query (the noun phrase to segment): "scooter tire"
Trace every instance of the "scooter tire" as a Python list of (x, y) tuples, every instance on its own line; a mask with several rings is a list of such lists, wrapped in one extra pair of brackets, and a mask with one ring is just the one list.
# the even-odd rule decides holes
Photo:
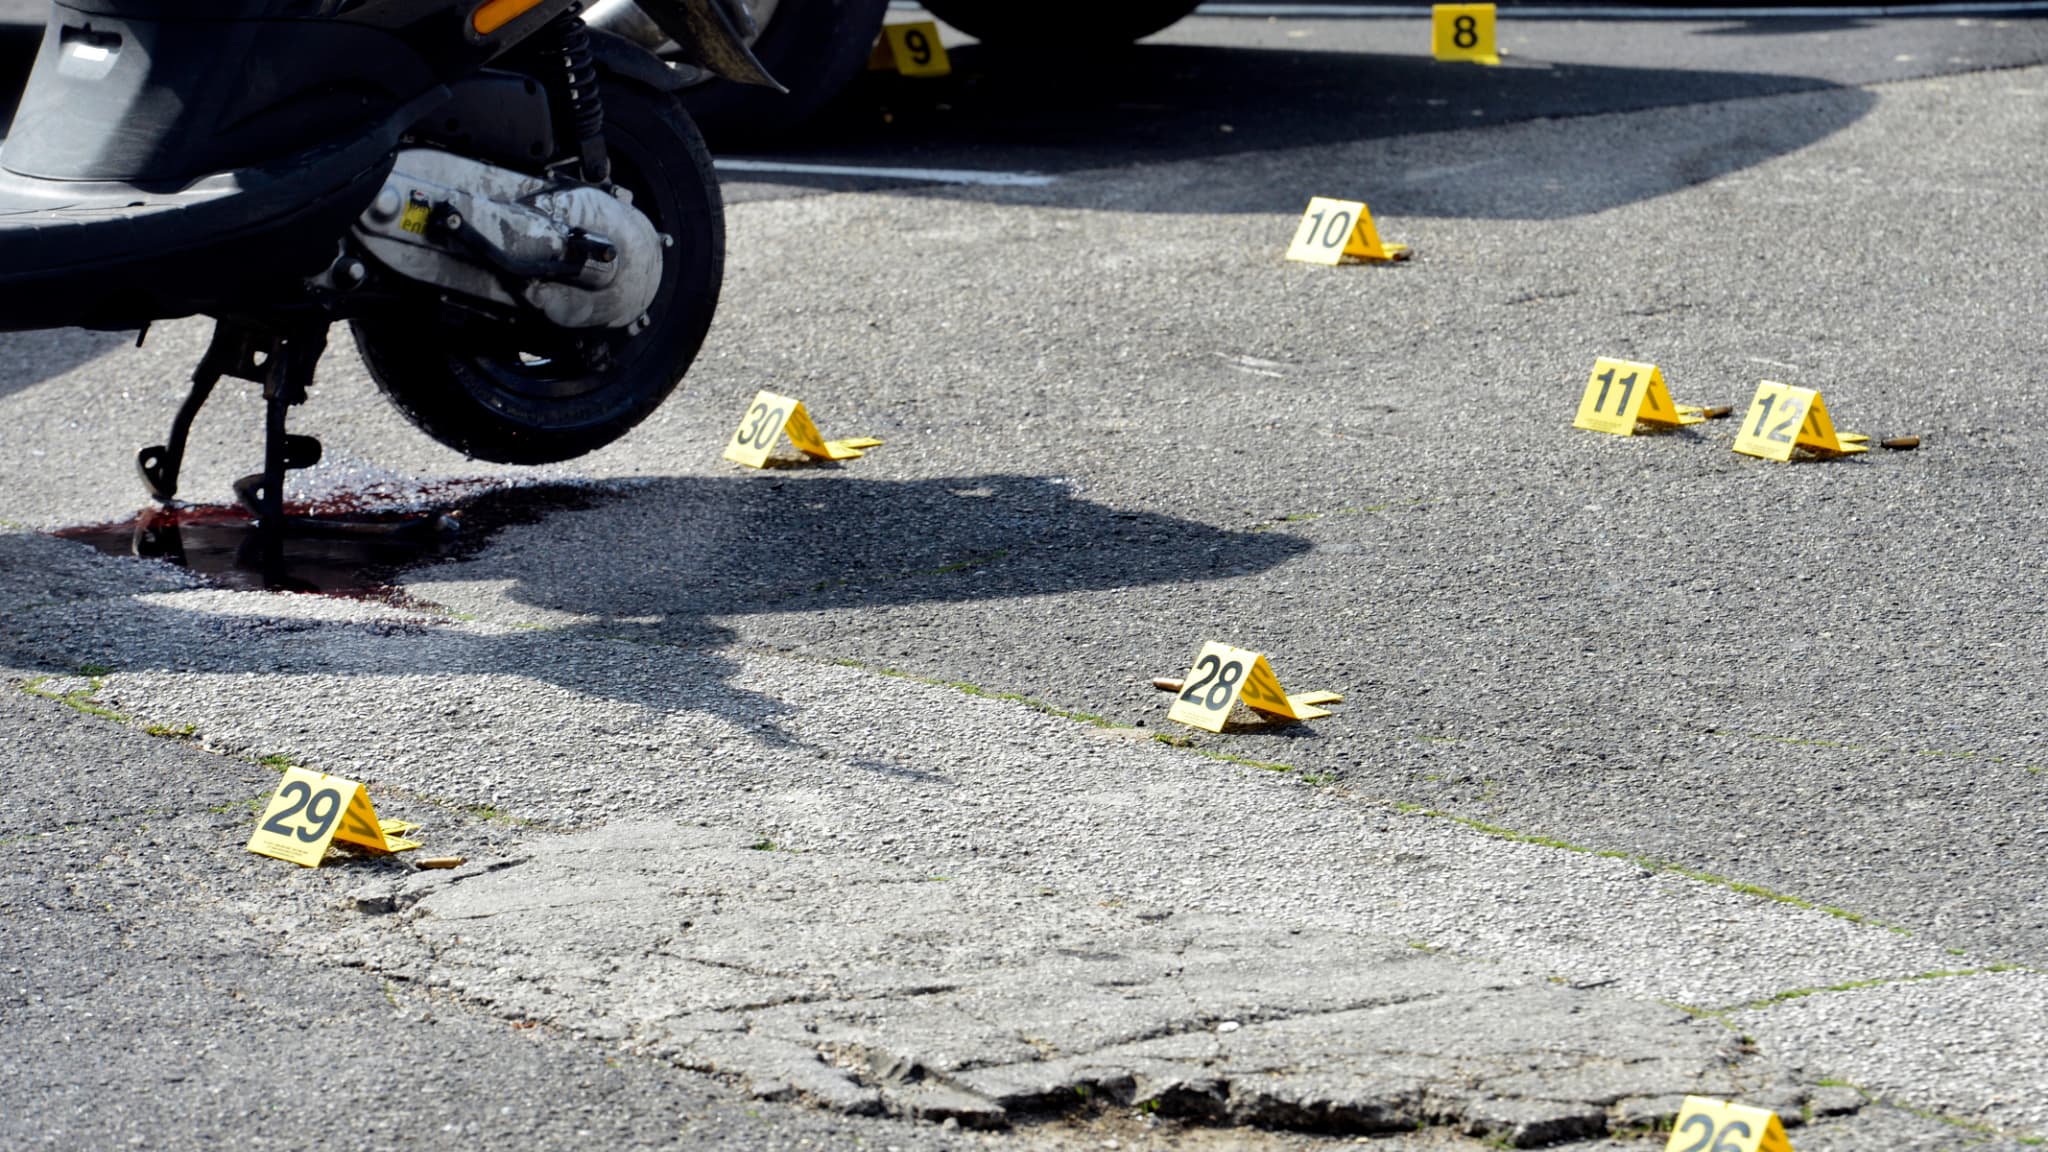
[(611, 77), (602, 90), (613, 177), (674, 244), (664, 250), (661, 283), (643, 331), (613, 334), (610, 361), (599, 369), (532, 356), (519, 349), (520, 326), (509, 324), (479, 337), (441, 326), (427, 306), (410, 315), (395, 310), (355, 319), (351, 324), (358, 352), (381, 391), (404, 416), (433, 439), (472, 458), (507, 464), (544, 464), (568, 460), (606, 446), (627, 433), (656, 409), (679, 383), (700, 349), (715, 311), (722, 279), (725, 241), (722, 201), (711, 158), (701, 135), (674, 96)]
[(886, 13), (888, 0), (779, 0), (773, 15), (751, 47), (767, 71), (789, 90), (786, 94), (767, 88), (716, 79), (682, 90), (683, 103), (707, 137), (723, 149), (744, 148), (781, 137), (811, 118), (866, 66)]
[(1099, 51), (1126, 45), (1165, 29), (1193, 12), (1200, 0), (1122, 0), (1107, 4), (1086, 0), (925, 0), (924, 6), (939, 19), (996, 49)]

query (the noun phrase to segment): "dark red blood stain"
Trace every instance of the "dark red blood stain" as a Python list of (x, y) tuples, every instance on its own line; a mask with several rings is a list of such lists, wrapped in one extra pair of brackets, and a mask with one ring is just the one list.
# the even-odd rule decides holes
[(516, 487), (457, 482), (405, 493), (345, 494), (312, 504), (287, 505), (287, 515), (298, 519), (291, 532), (265, 533), (246, 509), (233, 505), (177, 505), (147, 508), (125, 521), (60, 529), (52, 534), (88, 545), (108, 554), (158, 560), (184, 567), (215, 586), (403, 602), (404, 594), (393, 582), (403, 570), (425, 563), (458, 559), (475, 553), (502, 527), (538, 521), (553, 512), (593, 507), (607, 498), (606, 490), (581, 484)]

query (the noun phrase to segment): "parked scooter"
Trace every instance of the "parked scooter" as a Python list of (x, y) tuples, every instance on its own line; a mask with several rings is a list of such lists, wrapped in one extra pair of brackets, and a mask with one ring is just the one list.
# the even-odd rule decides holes
[[(142, 450), (137, 463), (153, 498), (171, 501), (192, 422), (221, 376), (259, 383), (268, 404), (264, 469), (235, 488), (264, 525), (283, 525), (284, 473), (318, 462), (319, 441), (286, 432), (286, 410), (304, 401), (332, 322), (347, 320), (368, 370), (389, 399), (427, 435), (471, 456), (510, 464), (561, 461), (613, 442), (654, 410), (682, 378), (704, 339), (719, 294), (724, 242), (721, 198), (703, 141), (674, 96), (679, 73), (631, 41), (584, 24), (575, 0), (58, 0), (0, 160), (0, 331), (65, 326), (146, 330), (151, 321), (200, 313), (215, 318), (214, 336), (164, 444)], [(740, 0), (640, 0), (686, 63), (737, 82), (775, 85), (745, 46), (749, 18)]]

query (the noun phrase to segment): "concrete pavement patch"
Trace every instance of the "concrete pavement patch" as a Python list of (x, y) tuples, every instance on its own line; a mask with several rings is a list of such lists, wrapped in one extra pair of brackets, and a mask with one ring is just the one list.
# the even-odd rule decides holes
[(450, 991), (498, 1012), (612, 1038), (699, 1070), (743, 1076), (760, 1096), (797, 1095), (836, 1110), (947, 1118), (972, 1126), (1068, 1111), (1093, 1101), (1143, 1108), (1167, 1117), (1346, 1133), (1394, 1132), (1441, 1123), (1522, 1146), (1605, 1132), (1611, 1106), (1694, 1091), (1769, 1100), (1795, 1112), (1803, 1093), (1716, 1024), (1605, 992), (1586, 992), (1370, 937), (1199, 914), (1142, 920), (1125, 909), (1044, 896), (1014, 876), (936, 877), (839, 853), (783, 851), (739, 833), (664, 822), (625, 822), (536, 843), (519, 867), (446, 881), (393, 924), (373, 919), (346, 934), (338, 950), (373, 969)]

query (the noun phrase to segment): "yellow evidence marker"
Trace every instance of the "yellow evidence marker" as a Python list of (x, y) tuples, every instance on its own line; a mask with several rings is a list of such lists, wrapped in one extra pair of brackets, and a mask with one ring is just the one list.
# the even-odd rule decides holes
[(934, 22), (926, 21), (885, 26), (867, 64), (870, 71), (895, 71), (907, 77), (932, 77), (950, 74), (950, 61)]
[(1746, 414), (1733, 446), (1734, 451), (1767, 459), (1789, 462), (1796, 448), (1822, 455), (1843, 455), (1867, 452), (1869, 436), (1853, 433), (1838, 433), (1817, 390), (1795, 387), (1772, 381), (1762, 381)]
[(420, 843), (398, 837), (419, 827), (402, 821), (379, 821), (363, 784), (337, 776), (318, 774), (299, 767), (286, 770), (246, 849), (307, 867), (318, 867), (336, 840), (379, 854), (420, 848)]
[(826, 441), (799, 401), (763, 390), (754, 397), (723, 453), (724, 458), (754, 468), (764, 468), (779, 438), (785, 433), (800, 452), (817, 459), (842, 460), (860, 458), (866, 449), (881, 445), (882, 440), (865, 437)]
[(1285, 693), (1264, 655), (1213, 641), (1205, 643), (1169, 713), (1169, 719), (1212, 732), (1221, 732), (1234, 704), (1240, 700), (1255, 711), (1282, 719), (1309, 720), (1332, 714), (1314, 705), (1341, 702), (1341, 695), (1333, 692), (1313, 692), (1290, 696)]
[(1639, 423), (1667, 429), (1704, 422), (1707, 416), (1703, 407), (1676, 405), (1657, 366), (1653, 364), (1597, 357), (1574, 421), (1574, 427), (1622, 436), (1634, 435)]
[(1684, 1101), (1665, 1152), (1794, 1152), (1780, 1120), (1773, 1111), (1700, 1097), (1688, 1096)]
[(1435, 4), (1432, 10), (1431, 47), (1433, 56), (1439, 61), (1470, 62), (1492, 65), (1500, 63), (1495, 41), (1496, 7), (1493, 3), (1479, 4)]
[(1408, 245), (1382, 243), (1366, 203), (1315, 197), (1310, 201), (1286, 256), (1287, 260), (1333, 265), (1349, 262), (1387, 262), (1408, 259)]

